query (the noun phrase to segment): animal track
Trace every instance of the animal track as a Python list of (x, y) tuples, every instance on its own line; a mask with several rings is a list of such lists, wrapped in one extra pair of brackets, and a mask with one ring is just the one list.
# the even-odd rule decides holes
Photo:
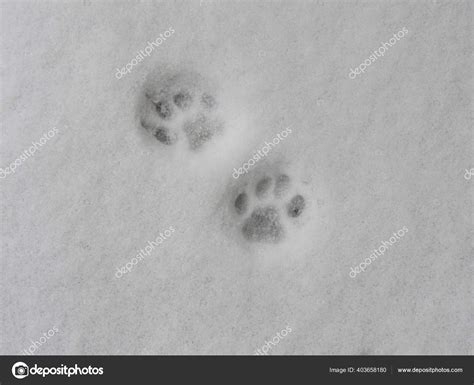
[(190, 149), (196, 152), (224, 130), (223, 120), (220, 116), (217, 108), (218, 104), (214, 95), (205, 84), (206, 83), (199, 74), (188, 71), (177, 73), (170, 73), (163, 75), (157, 80), (148, 82), (141, 97), (139, 112), (139, 119), (141, 126), (149, 132), (161, 143), (167, 145), (174, 145), (184, 138), (188, 143)]
[(173, 100), (175, 105), (181, 109), (184, 110), (188, 110), (191, 106), (193, 102), (193, 99), (190, 93), (186, 91), (181, 91), (173, 96)]
[[(280, 174), (275, 177), (263, 176), (258, 180), (253, 189), (246, 189), (238, 194), (234, 201), (234, 209), (238, 216), (243, 217), (247, 215), (243, 222), (241, 229), (243, 236), (249, 241), (271, 243), (277, 243), (283, 240), (286, 226), (290, 225), (290, 222), (305, 214), (306, 200), (301, 194), (295, 194), (288, 200), (290, 196), (291, 178), (286, 174)], [(282, 200), (286, 198), (286, 203)]]
[(164, 100), (165, 101), (159, 101), (158, 103), (154, 104), (159, 117), (164, 120), (170, 120), (173, 114), (173, 110), (171, 105), (168, 101)]
[(183, 129), (188, 139), (191, 150), (197, 150), (207, 142), (211, 140), (214, 134), (222, 132), (222, 127), (221, 123), (217, 120), (209, 118), (205, 115), (200, 114), (195, 118), (185, 122), (183, 126)]

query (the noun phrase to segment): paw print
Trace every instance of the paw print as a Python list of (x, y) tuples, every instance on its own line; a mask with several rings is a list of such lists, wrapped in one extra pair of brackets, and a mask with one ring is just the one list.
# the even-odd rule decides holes
[(212, 140), (216, 136), (222, 132), (224, 127), (223, 121), (218, 113), (218, 104), (215, 97), (198, 74), (189, 72), (185, 73), (172, 73), (154, 82), (150, 82), (146, 85), (139, 113), (141, 125), (161, 143), (167, 145), (173, 145), (182, 140), (187, 140), (189, 149), (194, 151), (199, 150)]
[(285, 236), (285, 229), (294, 221), (305, 214), (306, 202), (305, 198), (300, 193), (290, 194), (292, 183), (291, 178), (286, 174), (278, 174), (276, 177), (264, 176), (257, 181), (252, 189), (245, 189), (236, 196), (234, 203), (234, 209), (236, 214), (240, 217), (244, 218), (241, 228), (242, 233), (245, 239), (252, 242), (279, 243)]

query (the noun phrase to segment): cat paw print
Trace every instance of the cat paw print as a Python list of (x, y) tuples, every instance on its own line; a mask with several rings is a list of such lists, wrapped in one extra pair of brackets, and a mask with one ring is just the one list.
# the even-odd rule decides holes
[(253, 242), (278, 243), (284, 239), (287, 232), (287, 228), (293, 224), (306, 214), (306, 207), (307, 205), (305, 197), (297, 192), (289, 175), (281, 173), (273, 177), (266, 175), (260, 178), (253, 184), (246, 186), (237, 196), (234, 201), (233, 207), (237, 216), (242, 218), (241, 228), (242, 234), (246, 240)]
[(185, 140), (190, 150), (199, 150), (212, 140), (215, 136), (221, 133), (224, 127), (223, 121), (218, 112), (218, 103), (215, 96), (198, 73), (189, 72), (175, 73), (171, 72), (156, 79), (149, 80), (145, 85), (141, 98), (139, 112), (140, 125), (149, 132), (156, 140), (165, 145), (173, 145)]

